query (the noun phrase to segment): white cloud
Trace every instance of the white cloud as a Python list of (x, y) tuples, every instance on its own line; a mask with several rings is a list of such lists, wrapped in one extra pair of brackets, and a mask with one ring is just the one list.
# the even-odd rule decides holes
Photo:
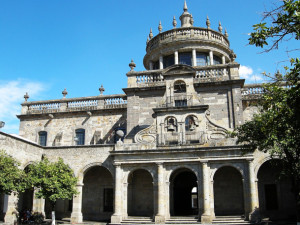
[[(246, 84), (247, 82), (254, 83), (259, 83), (263, 81), (264, 80), (262, 75), (258, 75), (257, 73), (254, 73), (253, 69), (251, 67), (247, 66), (241, 65), (239, 71), (240, 77), (246, 79)], [(255, 71), (261, 71), (261, 69), (259, 68)]]
[(0, 89), (0, 121), (4, 121), (6, 123), (5, 127), (0, 130), (2, 131), (12, 133), (16, 133), (18, 129), (18, 120), (16, 117), (17, 114), (20, 114), (21, 110), (21, 106), (20, 105), (24, 100), (23, 96), (27, 91), (30, 96), (34, 96), (41, 92), (45, 89), (43, 83), (33, 82), (27, 81), (19, 79), (20, 80), (8, 81), (0, 81), (1, 84)]
[(239, 71), (240, 77), (246, 79), (248, 79), (250, 75), (254, 74), (253, 73), (253, 69), (250, 67), (241, 65)]

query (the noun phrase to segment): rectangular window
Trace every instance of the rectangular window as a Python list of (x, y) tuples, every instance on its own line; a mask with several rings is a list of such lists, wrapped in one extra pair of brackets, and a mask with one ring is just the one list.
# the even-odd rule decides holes
[(163, 68), (166, 68), (172, 65), (174, 65), (174, 55), (170, 55), (168, 56), (164, 56), (163, 59)]
[(104, 212), (113, 212), (113, 189), (111, 188), (104, 188), (104, 193), (103, 191), (104, 196), (103, 201), (104, 199)]
[(85, 130), (83, 129), (77, 129), (75, 133), (76, 133), (75, 139), (76, 145), (84, 145), (85, 143)]
[(266, 184), (264, 185), (265, 197), (265, 202), (266, 210), (277, 210), (278, 208), (277, 188), (276, 184)]
[(175, 107), (183, 107), (187, 106), (187, 100), (186, 99), (184, 100), (175, 100)]
[(199, 66), (207, 66), (209, 61), (209, 57), (207, 53), (197, 53), (196, 56), (196, 65)]
[(47, 132), (45, 131), (40, 131), (39, 134), (39, 144), (42, 146), (46, 146), (47, 142)]
[(179, 64), (183, 64), (190, 65), (191, 67), (192, 63), (192, 54), (189, 52), (181, 52), (183, 53), (179, 53)]

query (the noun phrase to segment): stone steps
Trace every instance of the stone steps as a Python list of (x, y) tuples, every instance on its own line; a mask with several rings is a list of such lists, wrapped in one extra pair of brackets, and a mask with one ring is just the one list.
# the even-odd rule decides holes
[(248, 221), (245, 221), (243, 217), (244, 216), (216, 216), (216, 217), (212, 222), (212, 224), (225, 224), (232, 225), (230, 224), (235, 225), (243, 225), (252, 224)]
[(201, 222), (198, 222), (198, 218), (196, 217), (171, 217), (171, 218), (166, 220), (165, 224), (198, 224)]
[(126, 219), (122, 220), (121, 224), (154, 224), (153, 220), (149, 217), (129, 217)]

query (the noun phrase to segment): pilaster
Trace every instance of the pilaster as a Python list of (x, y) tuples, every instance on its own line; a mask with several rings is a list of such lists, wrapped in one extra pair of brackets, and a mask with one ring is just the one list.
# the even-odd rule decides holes
[(258, 181), (255, 176), (253, 160), (248, 160), (249, 176), (250, 192), (249, 190), (250, 196), (250, 209), (249, 220), (252, 222), (260, 221), (261, 217), (259, 211), (259, 205), (258, 188), (257, 183)]
[(202, 161), (203, 182), (203, 210), (204, 212), (201, 217), (201, 223), (212, 223), (212, 219), (213, 219), (211, 214), (210, 205), (211, 201), (210, 196), (210, 187), (209, 174), (209, 170), (208, 161)]
[(12, 194), (8, 196), (7, 209), (4, 219), (5, 223), (13, 224), (17, 224), (17, 217), (18, 213), (17, 208), (18, 199), (17, 195), (12, 193)]

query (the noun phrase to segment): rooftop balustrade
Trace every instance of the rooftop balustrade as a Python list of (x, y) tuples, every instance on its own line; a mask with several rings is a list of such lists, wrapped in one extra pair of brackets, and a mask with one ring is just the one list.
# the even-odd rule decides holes
[(229, 42), (227, 38), (221, 33), (217, 31), (212, 30), (212, 29), (197, 27), (187, 27), (185, 28), (178, 28), (170, 30), (164, 32), (159, 34), (151, 39), (148, 43), (146, 49), (147, 53), (158, 47), (160, 45), (169, 42), (173, 42), (177, 40), (200, 40), (213, 41), (224, 45), (229, 48)]
[(126, 95), (121, 94), (119, 95), (97, 96), (90, 97), (74, 98), (67, 99), (65, 98), (57, 100), (37, 101), (30, 102), (26, 102), (22, 103), (22, 110), (21, 115), (35, 114), (40, 114), (53, 113), (64, 112), (85, 111), (105, 109), (109, 109), (126, 108), (127, 104)]

